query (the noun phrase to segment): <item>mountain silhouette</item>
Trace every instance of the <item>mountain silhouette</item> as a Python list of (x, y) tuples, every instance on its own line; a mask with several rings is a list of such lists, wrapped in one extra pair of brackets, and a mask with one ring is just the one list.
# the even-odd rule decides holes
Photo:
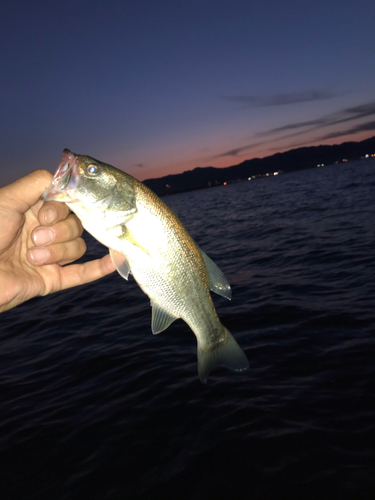
[(206, 167), (200, 167), (178, 174), (169, 175), (159, 178), (148, 179), (143, 182), (160, 196), (186, 191), (211, 187), (221, 185), (225, 182), (230, 183), (246, 180), (250, 177), (264, 176), (276, 172), (284, 173), (317, 167), (322, 164), (326, 165), (359, 159), (368, 154), (375, 154), (375, 137), (359, 142), (345, 142), (339, 145), (306, 147), (295, 149), (282, 153), (278, 153), (261, 159), (257, 158), (246, 160), (239, 164), (224, 168)]

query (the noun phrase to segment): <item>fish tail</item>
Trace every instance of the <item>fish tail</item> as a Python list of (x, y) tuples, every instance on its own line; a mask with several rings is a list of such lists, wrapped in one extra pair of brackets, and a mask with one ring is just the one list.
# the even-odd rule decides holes
[(208, 376), (212, 369), (219, 366), (224, 366), (230, 369), (241, 372), (247, 370), (249, 366), (248, 360), (242, 349), (228, 330), (224, 327), (227, 339), (208, 349), (203, 349), (198, 340), (198, 374), (202, 383), (206, 383)]

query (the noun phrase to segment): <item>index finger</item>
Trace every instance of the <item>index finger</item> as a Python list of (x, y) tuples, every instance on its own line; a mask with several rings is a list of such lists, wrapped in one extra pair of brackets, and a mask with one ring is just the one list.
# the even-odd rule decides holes
[(37, 170), (19, 179), (11, 184), (1, 188), (1, 199), (2, 203), (9, 204), (12, 210), (16, 210), (20, 213), (24, 213), (37, 203), (40, 197), (48, 186), (53, 176), (51, 173), (45, 170)]

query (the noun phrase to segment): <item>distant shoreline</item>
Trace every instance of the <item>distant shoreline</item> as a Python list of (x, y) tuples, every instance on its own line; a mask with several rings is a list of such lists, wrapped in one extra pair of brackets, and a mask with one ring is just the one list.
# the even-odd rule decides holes
[(307, 169), (359, 160), (359, 159), (375, 157), (375, 136), (360, 142), (345, 142), (339, 145), (303, 147), (272, 155), (261, 159), (257, 158), (243, 161), (239, 164), (224, 168), (206, 167), (198, 167), (192, 170), (177, 174), (170, 175), (158, 178), (146, 179), (143, 183), (149, 187), (160, 196), (219, 186), (219, 185), (230, 184), (247, 180)]

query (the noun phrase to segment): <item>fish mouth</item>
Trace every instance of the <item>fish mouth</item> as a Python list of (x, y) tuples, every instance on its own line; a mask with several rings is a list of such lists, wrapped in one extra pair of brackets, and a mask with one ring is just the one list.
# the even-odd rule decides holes
[(44, 201), (49, 201), (53, 200), (60, 201), (73, 201), (74, 199), (73, 192), (80, 186), (80, 176), (78, 170), (78, 156), (66, 149), (64, 149), (62, 159), (48, 188), (45, 190), (40, 199)]

